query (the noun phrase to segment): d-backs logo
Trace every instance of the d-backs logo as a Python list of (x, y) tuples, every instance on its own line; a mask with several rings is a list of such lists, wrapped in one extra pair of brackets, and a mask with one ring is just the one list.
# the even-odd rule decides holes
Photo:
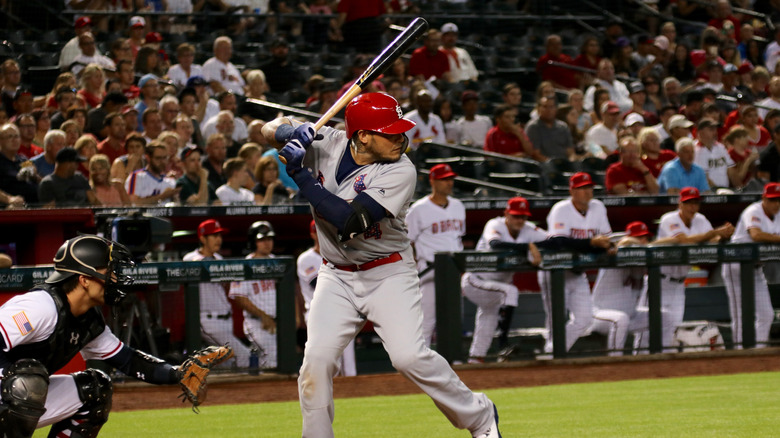
[(355, 183), (354, 181), (353, 187), (354, 191), (359, 194), (360, 193), (366, 189), (366, 186), (364, 180), (366, 175), (365, 174), (361, 174), (355, 178)]

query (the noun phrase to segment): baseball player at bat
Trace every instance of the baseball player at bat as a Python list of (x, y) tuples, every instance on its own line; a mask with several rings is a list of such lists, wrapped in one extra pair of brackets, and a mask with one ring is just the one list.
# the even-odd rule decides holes
[(415, 202), (410, 208), (406, 217), (409, 238), (414, 248), (420, 280), (420, 288), (422, 296), (423, 326), (423, 335), (427, 346), (431, 345), (436, 323), (436, 307), (433, 263), (435, 252), (463, 251), (462, 237), (465, 233), (465, 223), (466, 217), (465, 208), (461, 201), (450, 196), (453, 190), (456, 174), (448, 164), (437, 164), (430, 169), (429, 177), (432, 193)]
[[(737, 223), (731, 242), (736, 243), (754, 242), (775, 243), (780, 242), (780, 219), (778, 215), (780, 211), (780, 184), (772, 182), (765, 185), (761, 201), (753, 203), (743, 210)], [(732, 338), (736, 349), (742, 348), (742, 330), (743, 326), (742, 311), (741, 268), (739, 263), (723, 263), (722, 268), (722, 274), (728, 296), (731, 319)], [(774, 317), (774, 313), (765, 276), (761, 264), (757, 264), (754, 273), (756, 345), (760, 347), (766, 346)]]
[(179, 382), (182, 376), (177, 368), (155, 357), (127, 346), (114, 335), (104, 321), (100, 305), (116, 306), (127, 295), (120, 289), (132, 283), (132, 278), (121, 273), (121, 267), (132, 265), (132, 255), (125, 247), (115, 242), (93, 235), (83, 235), (66, 241), (59, 249), (54, 258), (55, 270), (44, 283), (37, 285), (29, 292), (12, 298), (0, 307), (0, 438), (32, 438), (35, 429), (51, 426), (49, 437), (96, 437), (108, 418), (112, 403), (112, 382), (105, 372), (93, 369), (62, 375), (52, 375), (79, 353), (87, 360), (100, 360), (128, 375), (152, 384), (171, 384)]
[(500, 437), (497, 411), (493, 403), (485, 394), (473, 392), (463, 384), (444, 358), (428, 348), (422, 334), (422, 314), (418, 275), (404, 220), (413, 196), (416, 180), (416, 168), (404, 153), (409, 139), (403, 134), (415, 125), (404, 117), (396, 99), (384, 93), (366, 93), (355, 98), (345, 107), (346, 132), (324, 127), (316, 134), (311, 123), (293, 128), (285, 117), (264, 125), (263, 132), (271, 144), (284, 146), (279, 153), (287, 159), (286, 169), (300, 187), (300, 193), (312, 206), (323, 259), (309, 313), (307, 341), (298, 383), (303, 422), (302, 437), (325, 438), (334, 436), (332, 425), (334, 414), (332, 378), (343, 350), (368, 319), (372, 321), (395, 368), (429, 395), (436, 405), (455, 427), (468, 430), (473, 437), (488, 438)]
[[(658, 238), (676, 238), (679, 244), (696, 244), (710, 242), (716, 242), (730, 237), (734, 231), (733, 225), (728, 222), (718, 228), (714, 229), (708, 219), (699, 212), (701, 201), (699, 190), (693, 187), (684, 187), (679, 194), (678, 209), (664, 214), (661, 218), (658, 230)], [(683, 320), (685, 305), (685, 279), (691, 266), (683, 265), (681, 266), (661, 266), (661, 310), (669, 314), (669, 318), (663, 318), (662, 337), (662, 344), (667, 352), (674, 352), (678, 350), (671, 348), (676, 328)], [(642, 338), (648, 335), (644, 332)]]

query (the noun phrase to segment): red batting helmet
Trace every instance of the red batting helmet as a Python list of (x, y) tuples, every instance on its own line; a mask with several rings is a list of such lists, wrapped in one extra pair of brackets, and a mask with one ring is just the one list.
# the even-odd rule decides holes
[(345, 113), (345, 122), (347, 135), (351, 138), (357, 130), (366, 130), (388, 134), (402, 134), (415, 126), (414, 122), (403, 118), (403, 112), (399, 104), (392, 96), (382, 93), (365, 93), (356, 97), (347, 105)]

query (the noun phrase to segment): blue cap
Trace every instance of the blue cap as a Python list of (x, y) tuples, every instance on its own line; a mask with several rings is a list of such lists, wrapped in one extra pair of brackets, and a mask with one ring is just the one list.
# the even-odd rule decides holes
[(155, 75), (150, 73), (145, 75), (141, 77), (138, 83), (139, 88), (143, 88), (149, 80), (154, 80), (159, 81), (159, 77)]
[(186, 84), (187, 87), (192, 87), (202, 85), (208, 85), (208, 82), (201, 76), (193, 76), (188, 79), (188, 80)]

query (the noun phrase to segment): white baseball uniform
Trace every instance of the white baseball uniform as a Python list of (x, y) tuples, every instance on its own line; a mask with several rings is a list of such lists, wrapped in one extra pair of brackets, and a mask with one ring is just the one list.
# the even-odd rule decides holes
[[(661, 266), (661, 309), (668, 314), (668, 318), (663, 318), (662, 344), (666, 349), (665, 351), (673, 352), (677, 349), (670, 349), (673, 342), (674, 333), (677, 327), (683, 320), (685, 305), (685, 282), (690, 266)], [(714, 228), (704, 215), (696, 213), (691, 221), (690, 227), (686, 226), (681, 217), (679, 209), (665, 214), (661, 218), (658, 230), (658, 239), (672, 237), (681, 234), (689, 236), (708, 232)]]
[[(58, 323), (58, 311), (52, 296), (47, 292), (38, 290), (13, 297), (0, 307), (0, 334), (5, 345), (4, 352), (8, 353), (14, 348), (22, 345), (43, 342), (51, 337)], [(82, 407), (84, 403), (80, 399), (77, 386), (72, 375), (51, 375), (45, 404), (46, 412), (39, 418), (38, 427), (45, 427), (75, 415)], [(115, 356), (124, 345), (106, 326), (104, 331), (81, 349), (81, 355), (86, 360), (102, 360)], [(57, 370), (48, 370), (52, 373)]]
[(465, 233), (465, 221), (466, 217), (465, 208), (460, 200), (451, 197), (447, 197), (447, 205), (443, 207), (434, 203), (428, 195), (413, 203), (406, 216), (406, 224), (408, 228), (408, 236), (414, 246), (418, 272), (422, 273), (427, 270), (420, 278), (420, 290), (422, 294), (423, 328), (423, 335), (427, 345), (431, 344), (436, 324), (436, 303), (435, 298), (434, 269), (427, 269), (434, 263), (434, 256), (436, 252), (454, 252), (463, 250), (462, 237)]
[(415, 122), (416, 126), (411, 129), (406, 133), (410, 140), (410, 144), (413, 149), (416, 149), (420, 143), (429, 142), (440, 144), (447, 144), (445, 133), (444, 122), (439, 116), (433, 113), (429, 113), (427, 121), (422, 118), (416, 109), (403, 116), (407, 119)]
[(165, 176), (156, 176), (152, 174), (145, 168), (132, 172), (127, 178), (125, 182), (125, 189), (129, 195), (135, 195), (141, 198), (145, 198), (163, 193), (167, 188), (176, 188), (176, 181), (172, 178)]
[[(562, 236), (577, 239), (585, 239), (608, 234), (612, 231), (609, 222), (606, 208), (602, 202), (596, 199), (590, 199), (587, 211), (584, 215), (577, 210), (570, 197), (554, 204), (547, 217), (548, 232), (551, 237)], [(593, 306), (589, 283), (584, 272), (565, 271), (565, 304), (570, 314), (570, 318), (566, 325), (566, 351), (570, 350), (578, 338), (586, 334), (593, 323)], [(552, 327), (551, 280), (550, 271), (538, 271), (538, 278), (543, 300), (546, 316), (545, 320), (548, 331), (548, 337), (545, 347), (546, 352), (552, 352)]]
[[(302, 437), (333, 438), (332, 424), (334, 413), (332, 378), (338, 366), (339, 356), (367, 319), (371, 320), (395, 368), (427, 393), (454, 426), (476, 432), (486, 430), (493, 422), (493, 404), (484, 394), (471, 392), (449, 366), (446, 360), (426, 346), (422, 334), (422, 315), (418, 275), (404, 220), (415, 189), (416, 168), (404, 154), (397, 162), (380, 162), (359, 166), (354, 163), (345, 132), (325, 127), (317, 131), (325, 137), (313, 143), (307, 153), (307, 163), (312, 163), (315, 177), (322, 186), (337, 197), (349, 202), (362, 192), (386, 209), (386, 215), (363, 233), (341, 243), (337, 228), (318, 215), (314, 214), (322, 255), (328, 263), (320, 270), (308, 320), (308, 339), (298, 382), (303, 423)], [(343, 265), (359, 265), (372, 262), (369, 269), (347, 270)]]
[(713, 183), (715, 187), (729, 187), (730, 183), (727, 172), (729, 168), (735, 166), (735, 163), (722, 143), (716, 142), (711, 149), (703, 146), (697, 140), (695, 148), (695, 154), (694, 163), (702, 167), (705, 171), (709, 180)]
[(238, 69), (231, 62), (225, 63), (213, 57), (203, 63), (203, 75), (206, 80), (210, 82), (215, 81), (220, 83), (224, 89), (238, 95), (244, 95), (244, 90), (245, 82)]
[[(775, 316), (770, 297), (767, 282), (761, 265), (757, 264), (754, 273), (755, 305), (756, 313), (755, 317), (756, 345), (760, 347), (766, 346), (769, 336), (770, 329)], [(741, 349), (743, 324), (742, 313), (740, 263), (723, 263), (722, 268), (722, 274), (728, 296), (731, 319), (732, 338), (736, 349)], [(731, 243), (740, 243), (753, 242), (748, 230), (755, 228), (770, 234), (780, 234), (780, 219), (777, 214), (774, 218), (769, 218), (763, 208), (762, 201), (758, 201), (745, 208), (741, 214), (733, 235), (731, 239)]]
[(239, 187), (238, 190), (235, 189), (226, 184), (223, 184), (216, 189), (216, 194), (223, 205), (230, 205), (234, 204), (241, 205), (254, 204), (255, 199), (253, 192), (243, 187)]
[[(228, 296), (234, 299), (239, 296), (245, 297), (256, 307), (275, 319), (276, 315), (276, 284), (275, 280), (264, 279), (266, 280), (254, 280), (238, 282), (231, 282)], [(264, 329), (260, 318), (244, 310), (243, 314), (244, 318), (243, 329), (246, 336), (258, 350), (260, 368), (275, 368), (277, 364), (278, 352), (276, 334)], [(246, 256), (246, 260), (255, 258), (253, 253)], [(274, 258), (273, 253), (268, 258)]]
[[(310, 247), (300, 255), (297, 260), (297, 272), (299, 284), (304, 300), (305, 309), (304, 318), (308, 323), (308, 316), (310, 307), (314, 294), (315, 286), (319, 271), (323, 264), (321, 254)], [(355, 342), (353, 338), (345, 349), (341, 359), (340, 370), (338, 374), (345, 376), (357, 376), (355, 350)]]
[[(513, 281), (513, 272), (495, 272), (485, 273), (468, 272), (461, 278), (461, 286), (463, 295), (477, 306), (474, 333), (469, 353), (470, 357), (480, 358), (485, 356), (492, 342), (499, 318), (499, 310), (502, 305), (517, 307), (519, 292)], [(493, 251), (490, 246), (490, 242), (497, 241), (516, 243), (527, 243), (541, 241), (547, 239), (547, 231), (527, 222), (516, 236), (512, 236), (506, 224), (505, 216), (500, 216), (487, 221), (476, 247), (476, 251)]]
[[(220, 345), (229, 344), (234, 350), (236, 364), (240, 367), (248, 367), (250, 351), (243, 342), (233, 334), (232, 308), (228, 300), (222, 283), (209, 283), (199, 283), (200, 316), (201, 332), (203, 338), (211, 345)], [(205, 258), (199, 250), (195, 250), (183, 256), (183, 261), (222, 260), (222, 255), (216, 254), (210, 258)]]

